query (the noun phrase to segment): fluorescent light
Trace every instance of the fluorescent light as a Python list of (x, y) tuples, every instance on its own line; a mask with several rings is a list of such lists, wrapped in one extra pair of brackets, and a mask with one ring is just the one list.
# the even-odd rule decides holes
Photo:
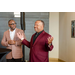
[(20, 17), (20, 12), (14, 12), (14, 17)]

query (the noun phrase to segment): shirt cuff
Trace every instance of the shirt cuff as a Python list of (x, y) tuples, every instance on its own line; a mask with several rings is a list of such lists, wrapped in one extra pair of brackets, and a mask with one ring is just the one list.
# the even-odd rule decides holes
[(22, 41), (24, 38), (21, 38)]
[(50, 47), (52, 45), (50, 44), (47, 46)]
[(10, 46), (9, 43), (8, 46)]

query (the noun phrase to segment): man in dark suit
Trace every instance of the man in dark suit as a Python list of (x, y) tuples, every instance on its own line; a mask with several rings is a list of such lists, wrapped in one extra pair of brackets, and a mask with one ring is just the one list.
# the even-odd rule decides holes
[(29, 43), (26, 39), (25, 40), (23, 34), (19, 33), (21, 32), (17, 33), (17, 36), (22, 40), (22, 44), (23, 44), (30, 48), (30, 56), (29, 61), (32, 62), (48, 62), (49, 61), (48, 56), (48, 51), (51, 51), (53, 49), (52, 40), (53, 42), (53, 37), (50, 36), (52, 35), (50, 35), (44, 31), (44, 22), (41, 20), (37, 20), (35, 23), (34, 28), (36, 32), (36, 33), (32, 35), (31, 40)]

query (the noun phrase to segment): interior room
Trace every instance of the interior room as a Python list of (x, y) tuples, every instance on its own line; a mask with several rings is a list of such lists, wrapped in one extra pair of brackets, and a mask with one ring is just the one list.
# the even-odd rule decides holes
[[(35, 33), (34, 28), (34, 24), (36, 20), (43, 20), (45, 24), (44, 29), (47, 33), (53, 36), (54, 38), (52, 43), (54, 47), (52, 51), (49, 51), (48, 56), (49, 56), (48, 59), (49, 57), (49, 62), (75, 62), (75, 40), (74, 33), (75, 29), (74, 29), (75, 27), (71, 25), (75, 24), (73, 23), (75, 20), (75, 12), (24, 12), (25, 14), (24, 18), (25, 22), (25, 28), (24, 32), (27, 40), (30, 41), (32, 34), (34, 34)], [(8, 20), (12, 19), (15, 20), (17, 28), (21, 29), (20, 13), (16, 13), (19, 15), (15, 16), (15, 12), (0, 12), (0, 41), (1, 42), (3, 36), (3, 33), (7, 30), (9, 29), (8, 24)], [(24, 58), (25, 62), (28, 62), (29, 61), (29, 57), (30, 49), (28, 47), (24, 46), (25, 47), (24, 52)], [(3, 46), (2, 47), (1, 43), (0, 44), (0, 48), (7, 48)], [(6, 59), (3, 60), (6, 61)]]

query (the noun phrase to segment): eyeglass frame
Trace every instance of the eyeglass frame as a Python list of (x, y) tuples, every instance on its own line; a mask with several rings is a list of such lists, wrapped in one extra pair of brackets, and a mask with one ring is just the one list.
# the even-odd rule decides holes
[(10, 25), (14, 25), (18, 23), (11, 23), (13, 24), (8, 24)]

